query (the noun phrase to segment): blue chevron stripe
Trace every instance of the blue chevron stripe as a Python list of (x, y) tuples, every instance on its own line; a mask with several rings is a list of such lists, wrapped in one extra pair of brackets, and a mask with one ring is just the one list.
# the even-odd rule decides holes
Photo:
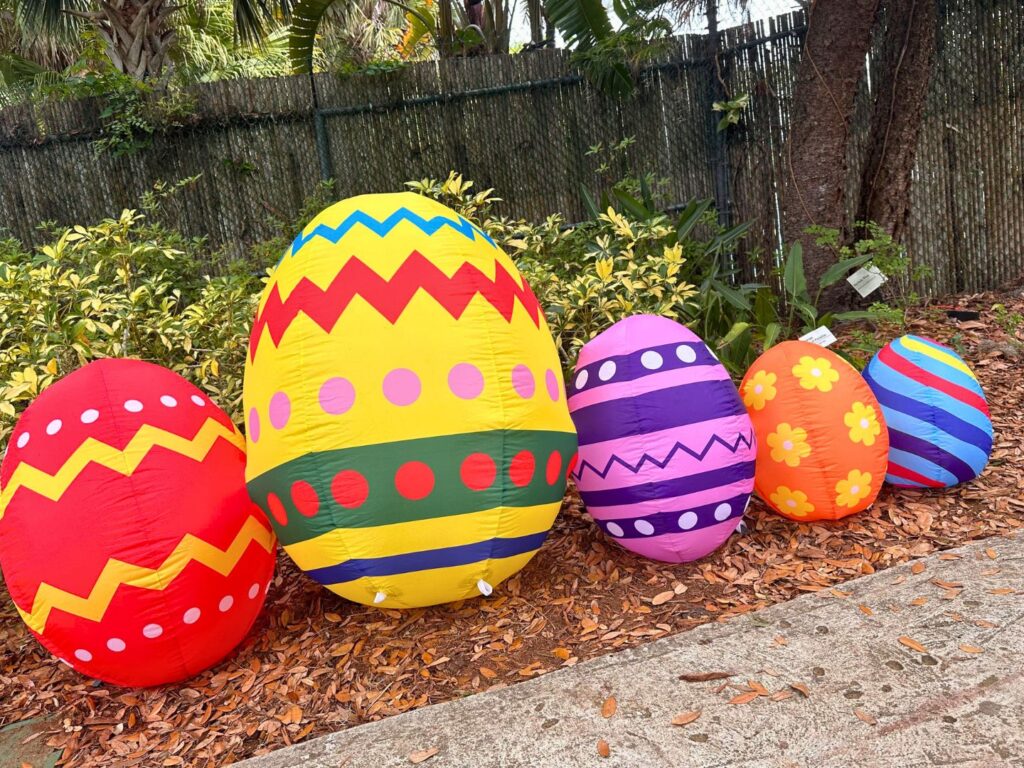
[(493, 247), (497, 247), (493, 240), (481, 229), (462, 217), (455, 219), (439, 215), (427, 219), (403, 206), (387, 216), (382, 222), (363, 211), (355, 211), (335, 226), (319, 223), (309, 234), (300, 232), (293, 242), (289, 254), (294, 256), (308, 243), (316, 237), (320, 237), (332, 243), (336, 243), (357, 225), (361, 225), (381, 237), (386, 237), (400, 222), (407, 221), (430, 237), (441, 229), (447, 227), (473, 241), (479, 236)]

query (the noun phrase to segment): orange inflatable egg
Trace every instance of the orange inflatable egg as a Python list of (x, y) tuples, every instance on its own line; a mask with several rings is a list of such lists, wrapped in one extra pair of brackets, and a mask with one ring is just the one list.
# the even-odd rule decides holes
[(835, 520), (863, 510), (873, 503), (885, 478), (888, 452), (888, 435), (879, 404), (865, 380), (849, 363), (826, 349), (808, 342), (786, 341), (768, 350), (752, 365), (741, 385), (741, 395), (752, 420), (758, 444), (755, 491), (773, 510), (796, 521)]

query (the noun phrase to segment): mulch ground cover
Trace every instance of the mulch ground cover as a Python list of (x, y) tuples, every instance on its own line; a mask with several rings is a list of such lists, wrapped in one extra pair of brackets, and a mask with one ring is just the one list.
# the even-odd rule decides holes
[[(35, 736), (62, 752), (64, 764), (116, 766), (221, 765), (330, 732), (487, 689), (505, 686), (601, 655), (742, 614), (809, 592), (828, 590), (842, 600), (841, 582), (978, 538), (1011, 533), (1024, 525), (1024, 333), (1014, 327), (1012, 312), (1024, 313), (1024, 293), (962, 297), (946, 303), (983, 311), (978, 321), (954, 322), (938, 309), (920, 311), (910, 330), (955, 345), (974, 368), (988, 395), (996, 436), (990, 466), (977, 481), (942, 493), (884, 490), (872, 509), (835, 524), (796, 524), (771, 513), (755, 499), (747, 515), (748, 530), (702, 561), (676, 566), (642, 560), (610, 543), (582, 512), (578, 499), (570, 494), (547, 542), (528, 568), (496, 589), (493, 597), (407, 612), (372, 609), (345, 602), (305, 577), (282, 554), (264, 613), (243, 646), (227, 661), (185, 684), (145, 690), (126, 690), (87, 680), (49, 656), (28, 634), (0, 582), (0, 726), (39, 716), (53, 725)], [(1002, 302), (1011, 317), (990, 308)]]

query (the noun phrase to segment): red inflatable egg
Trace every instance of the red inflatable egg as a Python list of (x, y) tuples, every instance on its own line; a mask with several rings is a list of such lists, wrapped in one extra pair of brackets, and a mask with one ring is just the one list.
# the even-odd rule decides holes
[(35, 637), (54, 655), (85, 675), (123, 686), (147, 686), (183, 680), (222, 660), (246, 636), (262, 606), (275, 562), (275, 538), (264, 515), (249, 499), (244, 484), (244, 440), (227, 415), (196, 387), (168, 369), (136, 360), (110, 359), (91, 363), (49, 387), (29, 406), (14, 429), (0, 471), (0, 565), (14, 604)]

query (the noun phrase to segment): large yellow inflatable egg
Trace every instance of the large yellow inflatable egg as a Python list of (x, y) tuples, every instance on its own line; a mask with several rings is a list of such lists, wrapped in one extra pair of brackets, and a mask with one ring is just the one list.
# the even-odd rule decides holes
[(555, 347), (537, 300), (509, 258), (483, 231), (444, 205), (411, 193), (358, 196), (333, 205), (316, 217), (293, 242), (264, 289), (252, 330), (244, 384), (248, 450), (246, 477), (250, 495), (268, 514), (286, 551), (302, 570), (329, 589), (353, 601), (385, 607), (426, 606), (490, 593), (493, 587), (522, 568), (542, 544), (559, 509), (576, 444)]

